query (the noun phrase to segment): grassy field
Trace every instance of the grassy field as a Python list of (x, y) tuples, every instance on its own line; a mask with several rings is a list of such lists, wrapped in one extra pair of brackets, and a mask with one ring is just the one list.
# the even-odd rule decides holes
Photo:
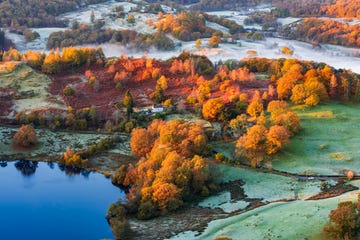
[(295, 173), (316, 174), (342, 174), (348, 170), (351, 170), (358, 174), (360, 173), (360, 168), (358, 167), (360, 163), (360, 105), (336, 103), (328, 103), (312, 108), (299, 108), (295, 109), (301, 118), (302, 131), (291, 140), (291, 144), (281, 153), (277, 154), (272, 161), (272, 165), (274, 169)]
[[(67, 109), (60, 97), (51, 96), (48, 92), (48, 86), (52, 79), (44, 75), (37, 72), (25, 64), (21, 62), (5, 62), (0, 65), (0, 88), (11, 89), (16, 89), (16, 96), (13, 100), (14, 105), (13, 108), (18, 112), (25, 110), (26, 111), (39, 108), (50, 108)], [(54, 101), (48, 101), (51, 97)]]
[(357, 199), (357, 191), (353, 191), (338, 197), (314, 201), (299, 201), (280, 203), (274, 203), (249, 211), (245, 213), (224, 219), (217, 220), (210, 222), (208, 227), (199, 237), (193, 232), (186, 232), (173, 238), (174, 239), (214, 239), (218, 237), (228, 237), (239, 240), (243, 239), (249, 240), (266, 239), (270, 240), (275, 239), (309, 239), (316, 240), (325, 239), (322, 235), (322, 229), (326, 222), (330, 210), (335, 209), (339, 201), (340, 202), (349, 200), (354, 201)]
[[(248, 198), (261, 198), (263, 202), (268, 202), (286, 199), (305, 199), (320, 192), (321, 181), (311, 181), (306, 182), (300, 181), (294, 178), (276, 175), (276, 174), (257, 172), (256, 170), (246, 169), (219, 164), (219, 168), (225, 182), (228, 181), (232, 181), (240, 179), (244, 182), (243, 188)], [(328, 181), (329, 185), (334, 185), (335, 181)]]

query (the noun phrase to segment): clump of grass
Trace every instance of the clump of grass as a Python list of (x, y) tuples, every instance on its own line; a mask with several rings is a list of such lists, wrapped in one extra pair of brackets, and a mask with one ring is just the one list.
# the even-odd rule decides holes
[(351, 161), (353, 160), (352, 157), (348, 156), (345, 156), (343, 152), (335, 152), (330, 154), (330, 158), (335, 159), (333, 160), (344, 161)]
[(320, 112), (315, 112), (307, 113), (306, 116), (316, 118), (325, 118), (330, 119), (335, 118), (335, 116), (333, 112), (331, 111), (322, 111)]
[(326, 144), (320, 144), (319, 147), (320, 150), (324, 150), (328, 149), (328, 145)]

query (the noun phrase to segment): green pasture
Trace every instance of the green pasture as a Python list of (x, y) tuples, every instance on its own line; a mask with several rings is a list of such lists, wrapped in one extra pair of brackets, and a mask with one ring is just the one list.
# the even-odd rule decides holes
[(295, 173), (310, 174), (343, 174), (350, 169), (359, 175), (360, 171), (360, 105), (353, 104), (333, 103), (328, 103), (312, 108), (306, 108), (296, 107), (295, 110), (301, 118), (301, 123), (302, 129), (295, 137), (291, 139), (291, 144), (278, 154), (271, 160), (273, 169)]

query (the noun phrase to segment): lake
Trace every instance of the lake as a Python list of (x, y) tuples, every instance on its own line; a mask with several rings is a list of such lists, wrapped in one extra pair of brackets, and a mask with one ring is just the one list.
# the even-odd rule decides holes
[(106, 212), (110, 204), (114, 202), (118, 199), (124, 199), (124, 193), (119, 189), (111, 184), (111, 180), (98, 173), (77, 169), (67, 169), (63, 166), (52, 163), (19, 161), (15, 162), (0, 162), (0, 239), (7, 239), (80, 239), (92, 240), (91, 239), (113, 238), (113, 235), (105, 217)]

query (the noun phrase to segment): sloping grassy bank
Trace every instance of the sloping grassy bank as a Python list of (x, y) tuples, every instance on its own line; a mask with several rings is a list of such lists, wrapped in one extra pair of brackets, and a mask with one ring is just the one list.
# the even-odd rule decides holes
[(331, 175), (344, 174), (346, 171), (351, 170), (358, 174), (360, 173), (359, 167), (360, 161), (360, 105), (337, 103), (328, 103), (312, 108), (304, 108), (298, 107), (295, 109), (301, 118), (302, 131), (291, 140), (291, 144), (280, 153), (276, 155), (272, 161), (272, 165), (274, 169), (293, 173), (308, 174), (324, 174)]

